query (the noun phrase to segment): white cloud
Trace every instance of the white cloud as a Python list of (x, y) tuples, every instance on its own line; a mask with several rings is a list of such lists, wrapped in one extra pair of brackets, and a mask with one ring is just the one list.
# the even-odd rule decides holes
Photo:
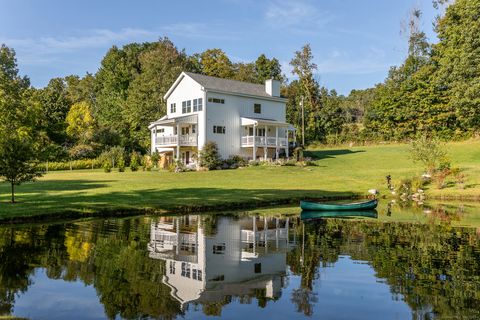
[(342, 50), (332, 50), (325, 58), (321, 58), (317, 60), (318, 72), (321, 74), (368, 74), (388, 70), (389, 67), (395, 64), (394, 62), (388, 60), (387, 57), (386, 52), (382, 49), (374, 47), (370, 47), (365, 51), (363, 52), (352, 54), (348, 51)]
[(51, 36), (46, 36), (35, 38), (0, 38), (0, 43), (4, 43), (8, 46), (16, 50), (19, 63), (25, 66), (41, 66), (50, 65), (54, 63), (73, 63), (65, 55), (80, 51), (95, 49), (106, 49), (115, 44), (119, 45), (130, 42), (140, 41), (155, 40), (159, 35), (155, 32), (143, 29), (125, 28), (118, 31), (103, 29), (88, 30), (87, 32), (81, 34), (55, 37)]
[(162, 27), (160, 30), (167, 35), (171, 35), (188, 38), (203, 39), (230, 40), (236, 38), (239, 34), (226, 29), (225, 26), (219, 25), (199, 23), (177, 23)]
[(24, 38), (20, 39), (10, 38), (0, 38), (0, 42), (5, 43), (19, 51), (26, 50), (38, 54), (45, 54), (69, 52), (81, 49), (96, 48), (100, 48), (109, 46), (118, 42), (133, 41), (139, 41), (147, 39), (153, 39), (157, 34), (147, 30), (130, 28), (126, 28), (119, 31), (106, 30), (106, 29), (91, 30), (87, 34), (74, 36), (54, 37), (49, 36), (36, 38)]
[(276, 0), (278, 1), (273, 1), (268, 4), (265, 14), (265, 19), (268, 25), (274, 28), (290, 28), (294, 31), (314, 29), (322, 27), (328, 23), (334, 18), (332, 14), (327, 11), (321, 11), (315, 6), (305, 1), (296, 1)]

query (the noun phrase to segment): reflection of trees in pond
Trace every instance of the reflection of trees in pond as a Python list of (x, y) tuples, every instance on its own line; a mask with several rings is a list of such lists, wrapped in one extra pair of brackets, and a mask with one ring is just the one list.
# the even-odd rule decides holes
[(292, 290), (291, 300), (297, 308), (297, 312), (302, 313), (307, 316), (313, 316), (313, 307), (314, 303), (318, 302), (317, 294), (308, 288), (301, 287), (296, 289)]
[[(351, 255), (353, 259), (369, 261), (379, 277), (388, 284), (394, 297), (405, 299), (417, 319), (430, 317), (476, 319), (480, 316), (480, 239), (475, 229), (453, 228), (446, 224), (420, 224), (333, 220), (305, 224), (304, 239), (302, 235), (302, 224), (296, 224), (290, 234), (290, 241), (296, 236), (297, 246), (287, 254), (286, 262), (292, 274), (301, 276), (300, 287), (293, 290), (290, 299), (301, 313), (312, 316), (317, 298), (315, 294), (315, 282), (319, 280), (319, 268), (334, 264), (341, 254)], [(45, 268), (48, 277), (68, 281), (78, 280), (94, 286), (109, 318), (119, 317), (129, 318), (156, 317), (173, 318), (183, 313), (178, 302), (171, 298), (170, 289), (161, 282), (166, 269), (164, 262), (149, 258), (146, 248), (149, 240), (149, 219), (133, 219), (94, 221), (64, 225), (52, 225), (37, 227), (0, 228), (0, 315), (10, 313), (15, 301), (15, 295), (26, 291), (31, 284), (30, 278), (35, 268), (40, 267)], [(201, 306), (205, 314), (220, 314), (224, 305), (237, 301), (241, 303), (256, 303), (261, 307), (266, 306), (268, 299), (262, 290), (255, 290), (251, 295), (231, 296), (219, 301), (190, 305), (196, 307)], [(206, 216), (201, 218), (202, 225), (210, 226), (210, 234), (216, 233), (217, 218)]]
[[(304, 293), (300, 290), (308, 291), (311, 287), (312, 272), (312, 266), (335, 262), (340, 254), (350, 255), (353, 259), (369, 261), (377, 273), (377, 277), (386, 279), (394, 296), (402, 295), (415, 314), (420, 318), (433, 316), (472, 319), (480, 318), (480, 255), (480, 242), (475, 229), (452, 228), (446, 224), (427, 224), (387, 223), (333, 220), (329, 220), (319, 224), (307, 224), (305, 228), (305, 264), (303, 269), (300, 264), (301, 246), (290, 253), (287, 259), (293, 273), (302, 275), (302, 284), (292, 301), (305, 303), (304, 309), (299, 308), (302, 312), (310, 310), (312, 302), (307, 299), (301, 299)], [(309, 258), (318, 260), (312, 263), (308, 263)], [(297, 233), (301, 232), (301, 226), (298, 226)]]
[(95, 221), (87, 223), (69, 224), (66, 232), (63, 225), (51, 225), (47, 227), (13, 228), (0, 228), (0, 290), (0, 314), (9, 314), (14, 304), (15, 294), (25, 292), (30, 284), (29, 278), (36, 267), (46, 268), (47, 277), (69, 281), (80, 280), (87, 284), (93, 284), (103, 304), (108, 317), (136, 318), (153, 317), (173, 318), (182, 313), (177, 302), (170, 298), (170, 289), (160, 282), (164, 269), (162, 264), (149, 258), (145, 249), (148, 238), (148, 224), (139, 223), (139, 219)]

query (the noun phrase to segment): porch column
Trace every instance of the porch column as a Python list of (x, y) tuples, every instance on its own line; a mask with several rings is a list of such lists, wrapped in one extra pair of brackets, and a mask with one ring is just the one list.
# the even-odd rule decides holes
[(195, 123), (196, 135), (197, 148), (196, 159), (196, 168), (198, 171), (200, 167), (199, 164), (199, 152), (200, 154), (199, 145), (199, 130), (198, 121), (196, 125)]
[(278, 126), (275, 127), (276, 141), (275, 139), (276, 143), (275, 142), (276, 147), (275, 149), (276, 151), (276, 160), (278, 160), (279, 156), (279, 150), (278, 135)]
[(268, 130), (267, 125), (265, 125), (265, 129), (264, 144), (265, 148), (264, 146), (264, 161), (267, 161), (267, 157), (268, 141)]
[(177, 124), (176, 129), (177, 127), (177, 143), (176, 156), (176, 160), (179, 161), (180, 159), (180, 124)]
[(286, 145), (285, 150), (286, 154), (286, 158), (289, 159), (289, 148), (288, 133), (288, 127), (286, 130)]
[(256, 160), (256, 132), (255, 123), (253, 126), (253, 148), (252, 146), (253, 152), (252, 158), (255, 162)]

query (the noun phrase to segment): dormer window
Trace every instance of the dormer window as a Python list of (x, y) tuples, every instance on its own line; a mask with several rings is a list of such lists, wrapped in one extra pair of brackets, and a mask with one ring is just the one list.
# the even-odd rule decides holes
[(254, 104), (254, 113), (259, 114), (261, 114), (261, 104)]

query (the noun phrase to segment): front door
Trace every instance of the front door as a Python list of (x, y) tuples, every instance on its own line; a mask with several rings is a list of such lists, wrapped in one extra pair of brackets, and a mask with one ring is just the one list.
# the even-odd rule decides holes
[(187, 165), (191, 162), (189, 161), (190, 159), (190, 153), (191, 152), (187, 151), (185, 153), (185, 164)]

